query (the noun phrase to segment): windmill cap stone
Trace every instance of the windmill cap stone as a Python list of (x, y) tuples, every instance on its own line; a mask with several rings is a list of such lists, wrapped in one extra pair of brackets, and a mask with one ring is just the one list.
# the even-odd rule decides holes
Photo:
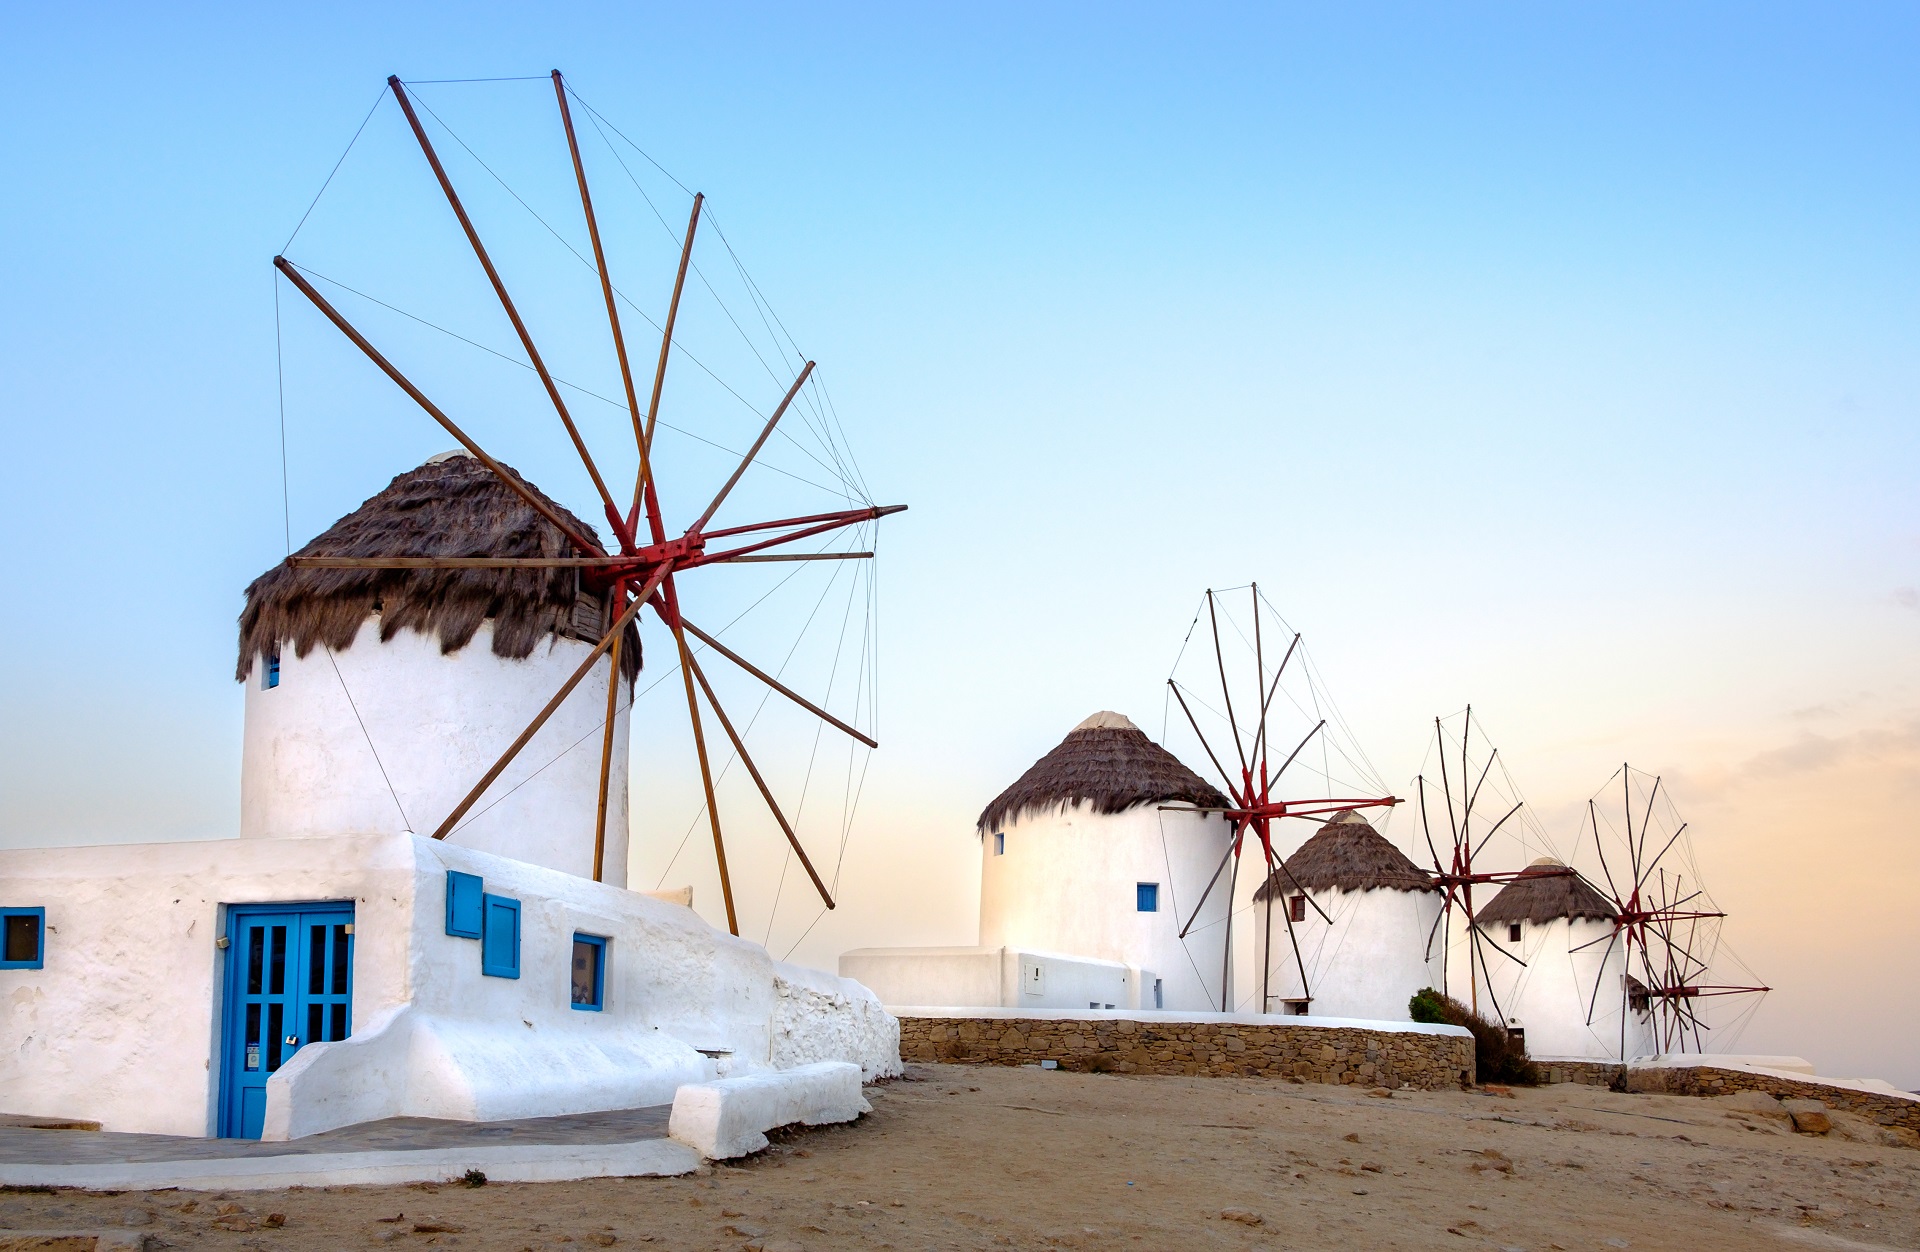
[(1138, 728), (1125, 715), (1108, 710), (1102, 710), (1087, 717), (1074, 727), (1075, 731), (1094, 729), (1126, 729), (1133, 730)]

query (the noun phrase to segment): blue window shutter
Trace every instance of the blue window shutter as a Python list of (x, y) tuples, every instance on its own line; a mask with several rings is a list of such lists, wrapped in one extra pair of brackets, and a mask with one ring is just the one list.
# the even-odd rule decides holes
[(477, 939), (482, 938), (482, 911), (483, 881), (480, 876), (448, 870), (446, 884), (446, 935)]
[(44, 906), (0, 908), (0, 969), (44, 969), (46, 927)]
[(1158, 883), (1137, 883), (1137, 911), (1144, 912), (1158, 912)]
[(517, 979), (520, 975), (520, 900), (484, 893), (482, 949), (483, 975)]

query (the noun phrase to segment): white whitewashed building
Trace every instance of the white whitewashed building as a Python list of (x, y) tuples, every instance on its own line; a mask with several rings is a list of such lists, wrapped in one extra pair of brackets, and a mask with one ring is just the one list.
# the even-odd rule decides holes
[[(395, 1115), (487, 1121), (666, 1104), (680, 1085), (831, 1060), (857, 1062), (868, 1077), (898, 1072), (898, 1025), (858, 983), (774, 961), (762, 947), (718, 931), (685, 906), (626, 890), (625, 721), (619, 722), (600, 880), (594, 881), (600, 746), (609, 672), (585, 681), (447, 840), (427, 836), (588, 653), (604, 627), (604, 603), (581, 591), (571, 571), (297, 569), (281, 566), (249, 587), (238, 675), (247, 686), (240, 839), (0, 851), (0, 1111), (99, 1120), (107, 1130), (286, 1138)], [(453, 456), (413, 469), (302, 550), (309, 555), (560, 556), (560, 532), (472, 459)], [(635, 638), (622, 648), (628, 688), (641, 655)]]
[(1504, 1020), (1509, 1029), (1523, 1038), (1533, 1060), (1630, 1060), (1655, 1053), (1649, 1009), (1628, 969), (1624, 942), (1610, 942), (1618, 912), (1604, 896), (1553, 857), (1539, 858), (1477, 911), (1476, 921), (1486, 938), (1526, 964), (1493, 955), (1475, 959), (1474, 975), (1480, 1012)]
[(1437, 985), (1446, 936), (1435, 932), (1443, 898), (1433, 879), (1354, 811), (1338, 812), (1277, 868), (1253, 894), (1254, 921), (1264, 979), (1259, 992), (1266, 1012), (1392, 1021), (1409, 1019), (1408, 1000), (1422, 988)]
[(1230, 887), (1223, 875), (1182, 940), (1179, 932), (1193, 914), (1229, 845), (1230, 825), (1220, 814), (1193, 810), (1226, 807), (1228, 799), (1118, 713), (1100, 711), (1086, 719), (985, 808), (978, 822), (982, 864), (978, 947), (942, 949), (855, 949), (840, 958), (841, 975), (859, 979), (892, 1005), (1221, 1011), (1222, 985), (1232, 985), (1225, 941)]

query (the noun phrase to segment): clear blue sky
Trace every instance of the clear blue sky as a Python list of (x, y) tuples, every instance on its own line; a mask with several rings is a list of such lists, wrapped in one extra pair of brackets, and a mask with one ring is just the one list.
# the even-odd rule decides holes
[[(675, 173), (705, 190), (789, 326), (826, 369), (875, 494), (913, 504), (886, 539), (886, 729), (861, 844), (873, 897), (815, 934), (818, 961), (855, 942), (972, 941), (926, 865), (966, 870), (977, 809), (1086, 712), (1114, 706), (1157, 728), (1160, 688), (1201, 589), (1257, 578), (1309, 638), (1368, 750), (1391, 781), (1417, 768), (1428, 718), (1475, 702), (1549, 822), (1565, 816), (1624, 759), (1675, 779), (1744, 956), (1782, 989), (1746, 1042), (1920, 1084), (1905, 1044), (1916, 1010), (1875, 993), (1917, 978), (1920, 796), (1920, 350), (1920, 12), (1897, 5), (810, 8), (378, 5), (312, 7), (11, 5), (0, 18), (0, 403), (7, 455), (0, 627), (0, 841), (33, 842), (222, 834), (236, 821), (240, 697), (230, 675), (240, 589), (283, 552), (270, 262), (390, 72), (411, 79), (542, 73), (553, 66)], [(307, 411), (292, 430), (291, 502), (296, 545), (445, 438), (362, 444)]]

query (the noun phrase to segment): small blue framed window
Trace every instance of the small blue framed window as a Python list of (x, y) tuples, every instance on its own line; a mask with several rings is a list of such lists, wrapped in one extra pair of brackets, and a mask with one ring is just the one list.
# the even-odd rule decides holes
[(1138, 883), (1136, 887), (1136, 907), (1139, 912), (1158, 912), (1159, 884), (1155, 883)]
[(487, 976), (516, 979), (520, 977), (521, 905), (520, 900), (483, 893), (482, 956), (482, 973)]
[(994, 855), (1004, 855), (1005, 851), (1005, 836), (1004, 832), (996, 832), (993, 834), (994, 850)]
[(40, 969), (44, 966), (45, 907), (0, 908), (0, 969)]
[(445, 930), (447, 935), (475, 939), (482, 939), (482, 901), (484, 893), (483, 879), (479, 876), (449, 869), (446, 882), (446, 915)]
[(571, 972), (571, 1008), (584, 1011), (601, 1011), (604, 1007), (604, 987), (607, 938), (577, 933), (573, 937)]
[(274, 646), (269, 650), (264, 659), (262, 683), (263, 689), (270, 689), (275, 688), (280, 684), (281, 668), (281, 655), (278, 647)]

